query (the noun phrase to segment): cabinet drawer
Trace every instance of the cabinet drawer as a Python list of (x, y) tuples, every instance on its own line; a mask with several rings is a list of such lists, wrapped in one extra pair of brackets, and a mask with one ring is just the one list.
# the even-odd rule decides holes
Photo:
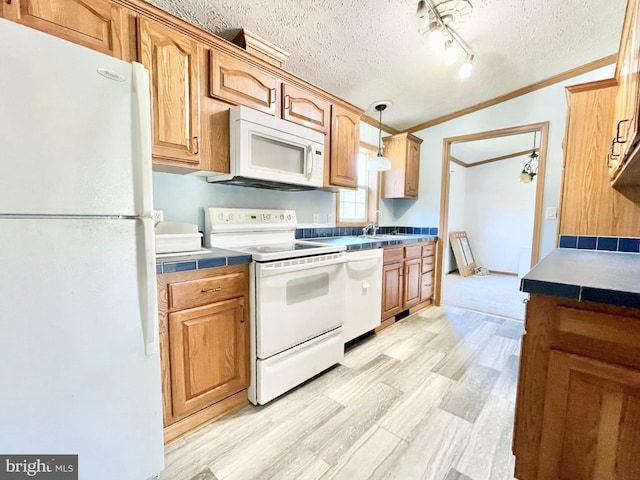
[(383, 264), (389, 264), (393, 263), (402, 262), (403, 258), (403, 247), (397, 248), (383, 248)]
[(423, 274), (434, 270), (435, 258), (435, 256), (430, 256), (428, 257), (423, 257), (422, 260), (422, 269), (421, 271)]
[(408, 246), (404, 247), (404, 258), (407, 259), (418, 258), (422, 256), (422, 246), (420, 245), (410, 245), (412, 246)]
[(424, 257), (431, 256), (435, 254), (435, 243), (432, 242), (422, 246), (422, 256)]
[(173, 310), (186, 308), (201, 305), (235, 297), (244, 293), (247, 285), (247, 280), (244, 273), (231, 273), (231, 274), (171, 284), (168, 285), (168, 292), (169, 308)]

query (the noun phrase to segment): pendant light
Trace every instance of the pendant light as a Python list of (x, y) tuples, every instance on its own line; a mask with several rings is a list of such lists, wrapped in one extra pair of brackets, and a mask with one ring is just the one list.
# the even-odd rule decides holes
[(536, 159), (536, 163), (539, 156), (536, 152), (536, 136), (537, 132), (534, 130), (534, 139), (532, 152), (529, 156), (529, 160), (523, 167), (523, 169), (519, 176), (519, 181), (522, 183), (531, 183), (533, 179), (537, 174), (537, 164), (534, 171), (532, 168), (532, 162)]
[(392, 103), (388, 101), (382, 101), (374, 104), (373, 106), (375, 110), (379, 112), (379, 133), (378, 152), (376, 156), (368, 159), (367, 169), (371, 171), (386, 171), (391, 170), (391, 160), (383, 156), (382, 151), (382, 144), (381, 140), (382, 130), (381, 131), (382, 123), (382, 112), (388, 107), (392, 105)]

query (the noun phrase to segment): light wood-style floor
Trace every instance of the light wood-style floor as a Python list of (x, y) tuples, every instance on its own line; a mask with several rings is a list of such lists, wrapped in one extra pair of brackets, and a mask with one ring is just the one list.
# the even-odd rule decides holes
[(161, 480), (238, 480), (367, 479), (490, 480), (513, 479), (513, 459), (511, 448), (516, 382), (523, 323), (451, 307), (439, 308), (434, 307), (406, 319), (375, 336), (369, 337), (348, 349), (342, 363), (264, 407), (248, 406), (232, 416), (212, 424), (169, 445), (166, 450), (166, 468), (160, 476)]

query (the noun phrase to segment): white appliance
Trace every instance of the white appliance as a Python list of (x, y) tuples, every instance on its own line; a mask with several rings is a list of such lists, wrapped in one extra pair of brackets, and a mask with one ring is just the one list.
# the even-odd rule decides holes
[(383, 249), (369, 249), (367, 250), (351, 251), (346, 254), (346, 293), (348, 301), (345, 305), (344, 341), (348, 342), (374, 329), (380, 325), (381, 317)]
[(0, 18), (0, 66), (0, 166), (2, 187), (0, 191), (0, 332), (0, 453), (5, 454), (77, 454), (81, 480), (141, 480), (154, 477), (164, 468), (161, 391), (152, 210), (149, 89), (148, 72), (140, 65), (127, 63)]
[(243, 106), (230, 108), (230, 174), (219, 174), (207, 177), (209, 182), (223, 182), (235, 185), (244, 185), (285, 190), (305, 190), (323, 187), (324, 155), (324, 134), (310, 129)]
[(317, 242), (295, 240), (296, 219), (294, 210), (275, 210), (208, 208), (205, 212), (205, 230), (207, 246), (224, 247), (252, 254), (251, 273), (250, 329), (251, 333), (251, 383), (249, 389), (249, 400), (255, 404), (264, 404), (342, 360), (344, 353), (343, 333), (345, 294), (345, 247), (329, 245)]

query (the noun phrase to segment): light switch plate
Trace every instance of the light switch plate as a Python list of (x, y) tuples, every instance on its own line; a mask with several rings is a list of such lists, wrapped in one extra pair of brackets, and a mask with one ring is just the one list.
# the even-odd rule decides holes
[(557, 207), (548, 207), (546, 208), (545, 219), (550, 220), (551, 220), (557, 219)]

